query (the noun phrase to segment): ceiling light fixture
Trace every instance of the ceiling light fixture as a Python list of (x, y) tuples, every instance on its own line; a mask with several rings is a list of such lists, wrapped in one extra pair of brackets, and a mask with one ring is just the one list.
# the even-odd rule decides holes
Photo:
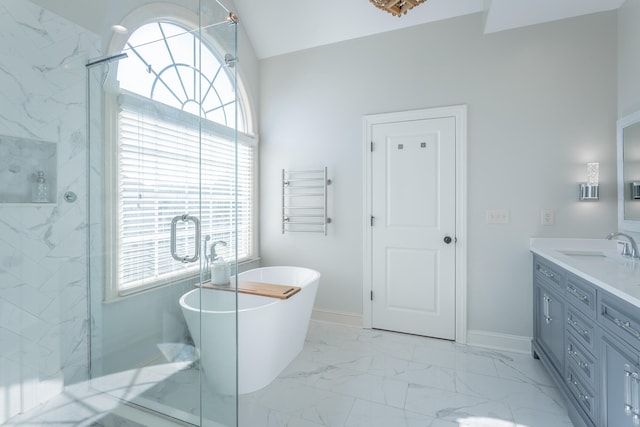
[(420, 5), (428, 0), (369, 0), (373, 5), (380, 9), (388, 12), (395, 16), (399, 17), (406, 13), (414, 7)]

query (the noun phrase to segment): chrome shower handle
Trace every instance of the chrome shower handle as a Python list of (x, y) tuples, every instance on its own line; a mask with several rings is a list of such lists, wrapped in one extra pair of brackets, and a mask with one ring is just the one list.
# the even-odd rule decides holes
[[(171, 222), (171, 254), (174, 259), (183, 263), (190, 263), (195, 262), (199, 259), (201, 240), (200, 219), (187, 213), (185, 214), (174, 217)], [(177, 222), (189, 222), (189, 221), (193, 222), (195, 226), (195, 254), (191, 257), (187, 256), (189, 255), (181, 256), (177, 255), (176, 232)]]

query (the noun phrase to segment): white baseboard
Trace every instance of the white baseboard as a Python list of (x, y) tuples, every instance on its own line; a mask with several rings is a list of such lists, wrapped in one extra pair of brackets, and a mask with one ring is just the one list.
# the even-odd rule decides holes
[(317, 309), (313, 309), (311, 318), (314, 320), (360, 327), (363, 327), (362, 314), (341, 312), (315, 308)]
[(531, 337), (502, 334), (493, 332), (476, 330), (467, 330), (467, 345), (487, 348), (514, 352), (527, 354), (531, 354)]

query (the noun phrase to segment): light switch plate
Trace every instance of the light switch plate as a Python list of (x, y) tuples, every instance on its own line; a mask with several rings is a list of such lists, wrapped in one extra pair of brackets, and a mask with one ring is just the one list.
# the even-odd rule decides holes
[(508, 224), (510, 221), (510, 215), (509, 210), (505, 209), (501, 209), (497, 210), (486, 210), (486, 224)]

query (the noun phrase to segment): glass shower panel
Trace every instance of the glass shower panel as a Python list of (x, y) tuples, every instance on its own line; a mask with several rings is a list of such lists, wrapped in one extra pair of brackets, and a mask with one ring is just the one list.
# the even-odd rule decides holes
[[(90, 301), (90, 371), (92, 387), (120, 400), (198, 426), (237, 426), (236, 348), (237, 298), (232, 291), (200, 290), (200, 284), (210, 280), (210, 263), (221, 255), (232, 264), (234, 259), (235, 119), (223, 122), (218, 114), (228, 103), (235, 104), (235, 71), (226, 65), (218, 34), (164, 18), (133, 30), (121, 51), (88, 64), (90, 197), (89, 207)], [(227, 14), (216, 1), (200, 5), (200, 11), (209, 13), (200, 23), (218, 15), (222, 21), (203, 24), (222, 33), (236, 31), (226, 20)], [(231, 97), (218, 107), (206, 104), (205, 94), (213, 90), (219, 75), (231, 81)]]
[[(214, 284), (221, 280), (219, 263), (224, 259), (232, 273), (237, 272), (238, 246), (238, 156), (237, 71), (236, 67), (237, 43), (237, 18), (235, 14), (223, 8), (215, 0), (201, 0), (201, 26), (200, 30), (201, 52), (201, 101), (203, 118), (202, 135), (202, 191), (201, 216), (208, 219), (203, 222), (203, 233), (210, 242), (225, 242), (214, 246), (215, 252), (210, 249), (208, 259), (214, 268), (204, 269), (203, 281)], [(203, 426), (214, 421), (225, 426), (238, 426), (238, 356), (238, 339), (237, 292), (203, 289), (200, 294), (202, 311), (201, 321), (200, 356), (202, 400), (201, 405)], [(221, 137), (216, 131), (215, 122), (235, 131)], [(223, 154), (215, 147), (224, 144), (227, 148)], [(208, 53), (213, 52), (215, 57)]]

